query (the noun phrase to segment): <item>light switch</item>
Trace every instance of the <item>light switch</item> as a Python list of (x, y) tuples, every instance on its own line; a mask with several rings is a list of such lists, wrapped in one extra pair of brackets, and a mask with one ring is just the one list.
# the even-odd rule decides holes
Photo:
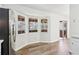
[(73, 22), (74, 23), (77, 21), (74, 19)]

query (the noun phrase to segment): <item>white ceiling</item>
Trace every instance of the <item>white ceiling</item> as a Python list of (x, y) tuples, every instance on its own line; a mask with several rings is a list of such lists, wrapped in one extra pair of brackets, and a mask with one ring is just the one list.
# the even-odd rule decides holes
[(28, 7), (34, 9), (41, 10), (39, 11), (44, 11), (52, 13), (57, 13), (62, 15), (69, 16), (69, 5), (67, 4), (23, 4), (22, 6)]

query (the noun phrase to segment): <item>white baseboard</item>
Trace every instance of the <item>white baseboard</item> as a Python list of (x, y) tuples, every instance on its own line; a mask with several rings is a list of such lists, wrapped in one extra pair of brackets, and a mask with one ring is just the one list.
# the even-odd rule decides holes
[(52, 43), (60, 40), (55, 40), (53, 41), (40, 41), (43, 42), (48, 43)]
[(53, 42), (52, 43), (60, 40), (57, 40), (59, 39), (52, 41), (42, 41), (30, 42), (26, 44), (22, 45), (19, 47), (13, 50), (17, 51), (25, 46), (33, 43), (37, 43), (42, 42), (49, 43)]
[(55, 42), (60, 40), (58, 39), (57, 40), (49, 41), (51, 42)]
[(14, 49), (14, 51), (17, 51), (22, 48), (26, 46), (27, 45), (34, 43), (37, 43), (41, 41), (37, 41), (35, 42), (30, 42), (26, 44), (22, 45), (19, 47)]

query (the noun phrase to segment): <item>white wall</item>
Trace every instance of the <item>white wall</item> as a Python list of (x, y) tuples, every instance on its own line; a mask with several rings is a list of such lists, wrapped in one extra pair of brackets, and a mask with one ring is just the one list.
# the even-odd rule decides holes
[[(19, 6), (15, 5), (16, 6), (12, 5), (4, 5), (4, 9), (6, 7), (12, 9), (13, 10), (15, 14), (13, 15), (15, 15), (16, 29), (16, 37), (15, 48), (13, 49), (17, 50), (27, 45), (28, 44), (39, 42), (40, 42), (44, 41), (43, 42), (47, 41), (45, 42), (50, 41), (49, 36), (49, 31), (48, 29), (48, 33), (40, 33), (41, 29), (40, 31), (40, 28), (39, 26), (38, 29), (39, 31), (34, 33), (29, 33), (28, 26), (28, 18), (31, 17), (37, 17), (39, 21), (39, 24), (37, 25), (40, 25), (40, 19), (43, 18), (47, 18), (50, 16), (47, 16), (47, 14), (43, 12), (31, 9), (26, 7), (27, 8)], [(25, 19), (26, 25), (26, 33), (24, 34), (18, 34), (17, 32), (18, 28), (18, 24), (16, 23), (18, 23), (17, 19), (17, 15), (20, 15), (24, 16), (26, 20)], [(48, 26), (49, 28), (49, 24), (48, 22)], [(48, 21), (49, 23), (49, 20)], [(42, 36), (41, 37), (41, 35), (42, 35)]]
[[(36, 42), (54, 42), (59, 40), (59, 21), (63, 20), (67, 20), (69, 19), (65, 17), (58, 14), (51, 13), (37, 10), (26, 7), (14, 5), (4, 5), (3, 7), (11, 8), (13, 11), (14, 9), (16, 21), (16, 37), (15, 50), (17, 50), (27, 45), (28, 44)], [(40, 33), (40, 27), (38, 27), (39, 32), (35, 33), (29, 33), (28, 30), (28, 17), (29, 17), (31, 16), (35, 17), (34, 16), (39, 18), (39, 22), (41, 18), (48, 18), (48, 32), (46, 33)], [(25, 16), (26, 20), (26, 32), (27, 33), (18, 35), (17, 32), (17, 25), (18, 27), (17, 22), (17, 15), (20, 15), (18, 14)], [(40, 21), (39, 24), (40, 26)]]
[[(55, 14), (51, 14), (51, 23), (50, 21), (51, 27), (50, 26), (51, 30), (49, 31), (51, 31), (50, 35), (51, 41), (58, 41), (59, 39), (59, 31), (60, 27), (59, 29), (60, 22), (58, 22), (64, 20), (68, 21), (68, 24), (69, 22), (69, 18), (66, 18), (66, 17)], [(68, 36), (69, 34), (69, 29), (68, 31)], [(68, 25), (68, 30), (69, 28), (69, 24)]]
[(70, 51), (73, 53), (71, 54), (78, 55), (79, 55), (79, 4), (71, 4), (70, 7), (70, 36), (69, 34), (70, 38), (69, 41), (69, 45)]
[(79, 26), (78, 28), (79, 22), (79, 5), (78, 4), (74, 5), (72, 5), (74, 4), (70, 5), (70, 37), (73, 36), (79, 36)]

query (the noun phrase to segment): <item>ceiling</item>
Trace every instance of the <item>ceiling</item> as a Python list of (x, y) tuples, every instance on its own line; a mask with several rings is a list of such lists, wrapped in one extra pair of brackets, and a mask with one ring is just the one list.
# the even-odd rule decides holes
[(28, 7), (34, 9), (36, 9), (42, 11), (53, 13), (56, 13), (62, 15), (69, 16), (69, 5), (67, 4), (23, 4), (22, 6)]

